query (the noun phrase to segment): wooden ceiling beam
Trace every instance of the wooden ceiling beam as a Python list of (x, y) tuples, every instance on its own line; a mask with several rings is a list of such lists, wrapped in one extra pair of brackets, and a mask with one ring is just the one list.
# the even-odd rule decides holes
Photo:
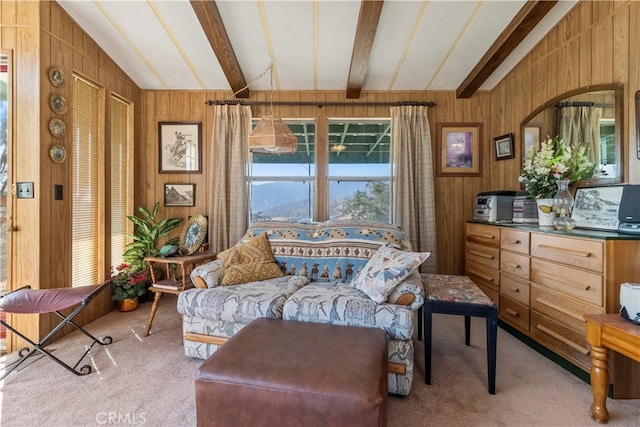
[(528, 0), (515, 17), (505, 29), (487, 52), (457, 89), (455, 94), (459, 98), (467, 98), (471, 97), (509, 55), (556, 4), (558, 0), (544, 0), (538, 1)]
[(384, 0), (362, 0), (360, 8), (358, 21), (353, 48), (349, 73), (346, 92), (346, 99), (358, 99), (359, 97), (366, 74), (372, 47), (374, 41)]
[(190, 0), (191, 5), (217, 58), (231, 88), (238, 98), (249, 98), (249, 90), (238, 61), (232, 46), (225, 27), (216, 4), (214, 0)]

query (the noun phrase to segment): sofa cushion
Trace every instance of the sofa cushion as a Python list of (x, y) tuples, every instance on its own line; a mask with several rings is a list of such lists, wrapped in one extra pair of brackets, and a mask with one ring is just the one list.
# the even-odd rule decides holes
[(408, 307), (392, 304), (377, 304), (363, 293), (348, 284), (340, 283), (312, 283), (308, 284), (290, 296), (284, 304), (282, 318), (286, 320), (293, 320), (351, 326), (376, 327), (385, 330), (391, 339), (409, 340), (413, 332), (413, 319), (412, 312)]
[(191, 317), (242, 323), (246, 324), (258, 317), (277, 318), (282, 318), (282, 307), (286, 299), (308, 282), (307, 278), (296, 276), (284, 276), (271, 279), (239, 285), (226, 286), (209, 289), (192, 288), (179, 294), (177, 308), (178, 312), (183, 315), (187, 315)]
[(224, 261), (225, 272), (221, 282), (223, 286), (235, 285), (269, 279), (283, 276), (282, 271), (275, 261), (268, 238), (266, 233), (262, 233), (257, 236), (218, 254), (218, 258)]
[(416, 270), (428, 257), (431, 254), (427, 252), (413, 252), (398, 250), (389, 245), (383, 245), (376, 252), (364, 267), (357, 275), (352, 284), (357, 289), (363, 292), (375, 302), (380, 303), (384, 302), (396, 286)]

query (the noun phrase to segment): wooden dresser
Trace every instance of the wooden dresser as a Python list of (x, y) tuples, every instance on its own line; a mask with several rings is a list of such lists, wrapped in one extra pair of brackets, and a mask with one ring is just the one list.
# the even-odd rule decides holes
[[(617, 313), (619, 309), (619, 289), (622, 282), (640, 282), (640, 236), (588, 230), (565, 232), (525, 225), (496, 225), (469, 221), (466, 228), (465, 272), (498, 306), (500, 319), (586, 372), (590, 370), (590, 348), (586, 339), (586, 322), (582, 319), (585, 314)], [(611, 380), (614, 398), (640, 398), (640, 386), (630, 378), (640, 378), (640, 364), (616, 354), (611, 359)]]

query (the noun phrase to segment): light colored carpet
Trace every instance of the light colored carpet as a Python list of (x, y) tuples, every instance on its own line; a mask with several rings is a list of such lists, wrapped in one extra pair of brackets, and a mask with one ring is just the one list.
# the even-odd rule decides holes
[[(99, 337), (112, 335), (114, 342), (106, 347), (94, 347), (87, 359), (95, 368), (89, 376), (76, 377), (48, 358), (42, 358), (21, 371), (12, 373), (0, 383), (0, 426), (99, 426), (110, 425), (195, 426), (194, 374), (202, 361), (184, 356), (181, 340), (181, 320), (175, 309), (176, 298), (168, 295), (162, 299), (150, 336), (143, 337), (151, 303), (142, 304), (135, 312), (123, 313), (115, 311), (87, 326), (87, 330)], [(590, 386), (499, 328), (496, 395), (487, 394), (485, 333), (484, 319), (472, 318), (472, 347), (464, 347), (464, 319), (459, 316), (434, 315), (434, 344), (432, 385), (424, 385), (423, 350), (422, 341), (416, 341), (416, 374), (411, 394), (408, 398), (389, 398), (388, 425), (394, 426), (597, 426), (590, 416), (591, 392)], [(640, 426), (640, 400), (608, 400), (607, 404), (610, 414), (609, 426)], [(52, 345), (58, 357), (73, 364), (82, 353), (88, 340), (84, 335), (75, 332)], [(0, 365), (4, 365), (17, 357), (16, 353), (0, 358)]]

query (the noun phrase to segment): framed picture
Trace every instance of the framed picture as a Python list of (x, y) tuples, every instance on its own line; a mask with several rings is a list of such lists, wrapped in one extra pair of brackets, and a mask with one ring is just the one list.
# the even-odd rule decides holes
[(190, 207), (195, 206), (195, 184), (164, 184), (164, 206), (185, 206)]
[(159, 173), (201, 173), (201, 122), (158, 122), (159, 149)]
[(495, 160), (501, 160), (514, 158), (514, 149), (513, 134), (509, 133), (495, 138), (493, 138), (494, 146)]
[(524, 146), (522, 156), (524, 160), (533, 146), (537, 149), (541, 141), (540, 138), (541, 126), (535, 125), (527, 125), (524, 129)]
[(581, 228), (616, 231), (619, 225), (618, 212), (622, 196), (624, 186), (618, 185), (619, 186), (591, 187), (578, 188), (576, 191), (575, 200), (571, 217), (576, 220), (576, 227)]
[(437, 161), (436, 163), (438, 176), (481, 176), (482, 170), (481, 129), (482, 125), (479, 123), (439, 123), (437, 126), (437, 142), (436, 146), (437, 156)]

